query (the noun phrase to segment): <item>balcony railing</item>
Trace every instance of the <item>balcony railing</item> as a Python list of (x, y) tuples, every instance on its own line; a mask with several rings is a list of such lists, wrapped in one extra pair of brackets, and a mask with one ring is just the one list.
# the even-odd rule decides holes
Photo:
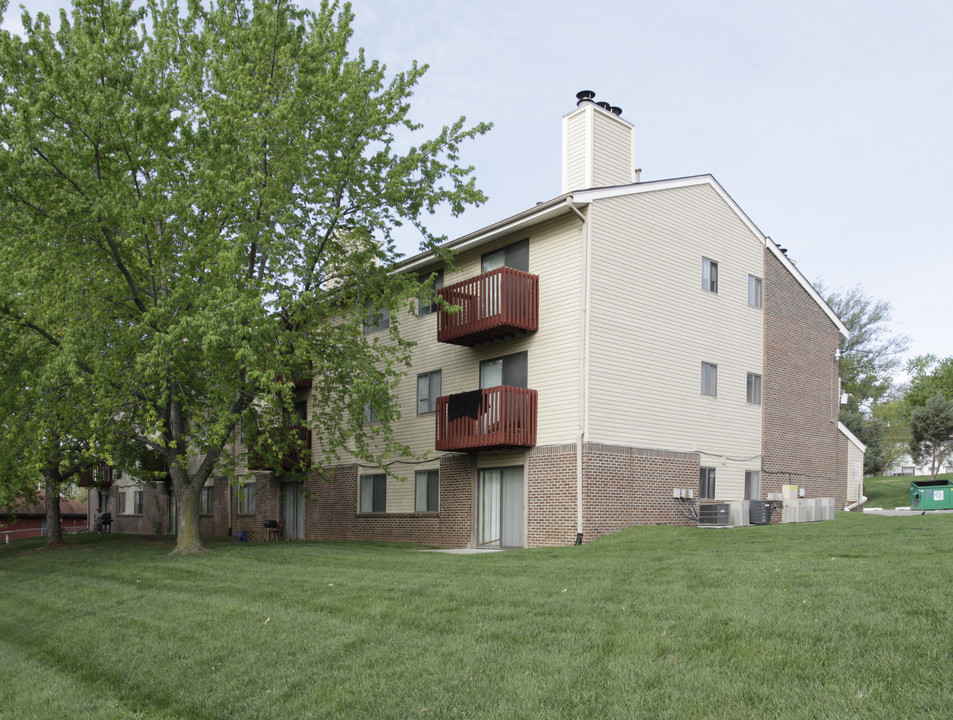
[(467, 280), (442, 288), (438, 292), (447, 303), (460, 308), (453, 314), (441, 308), (438, 317), (438, 341), (471, 347), (480, 343), (518, 334), (538, 331), (538, 276), (507, 267), (502, 267)]
[(286, 426), (280, 429), (279, 443), (282, 449), (279, 457), (270, 462), (268, 458), (268, 454), (257, 449), (254, 439), (249, 445), (248, 458), (248, 469), (259, 471), (267, 470), (302, 471), (309, 469), (311, 464), (312, 433), (309, 428), (298, 426)]
[(107, 489), (111, 487), (113, 480), (113, 468), (104, 463), (100, 463), (96, 466), (82, 471), (79, 475), (77, 483), (79, 487)]
[(445, 451), (481, 450), (512, 447), (533, 447), (536, 443), (537, 415), (537, 391), (509, 386), (499, 386), (491, 388), (437, 398), (435, 449)]

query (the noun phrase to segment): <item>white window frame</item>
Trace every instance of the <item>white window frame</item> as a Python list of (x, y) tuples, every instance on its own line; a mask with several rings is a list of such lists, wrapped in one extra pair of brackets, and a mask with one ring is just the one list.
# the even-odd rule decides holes
[(699, 491), (698, 495), (700, 499), (716, 499), (716, 469), (712, 467), (700, 467), (699, 484)]
[(434, 413), (436, 409), (437, 398), (440, 396), (442, 383), (442, 370), (436, 370), (426, 373), (422, 373), (417, 376), (417, 414), (421, 415)]
[(718, 294), (718, 262), (706, 257), (702, 257), (702, 290), (715, 294)]
[(760, 499), (761, 491), (761, 484), (760, 471), (750, 470), (745, 472), (745, 477), (744, 498), (756, 500)]
[(364, 335), (369, 335), (380, 331), (389, 328), (390, 324), (390, 312), (389, 308), (379, 308), (370, 303), (365, 303), (365, 309), (363, 324), (363, 331)]
[(252, 515), (256, 514), (256, 483), (253, 482), (243, 483), (238, 501), (238, 515)]
[(763, 308), (763, 280), (755, 275), (748, 274), (748, 305), (759, 309)]
[(214, 515), (214, 485), (206, 485), (201, 489), (200, 502), (200, 515)]
[[(380, 472), (380, 474), (371, 474), (359, 476), (359, 512), (364, 513), (386, 513), (387, 475)], [(383, 488), (380, 499), (383, 501), (377, 506), (374, 505), (375, 493), (375, 488)]]
[(762, 396), (763, 382), (762, 375), (754, 373), (747, 373), (746, 386), (746, 402), (749, 404), (759, 406), (762, 404)]
[(123, 489), (117, 493), (117, 514), (122, 515), (128, 514), (126, 512), (127, 502), (126, 493)]
[(416, 471), (415, 476), (415, 512), (439, 512), (439, 470), (430, 470)]
[(444, 271), (441, 269), (434, 272), (435, 276), (428, 292), (419, 298), (418, 315), (423, 318), (438, 311), (438, 305), (436, 299), (436, 295), (438, 290), (443, 288), (444, 278)]
[(702, 361), (701, 366), (701, 386), (700, 391), (703, 396), (717, 397), (717, 365), (715, 364)]

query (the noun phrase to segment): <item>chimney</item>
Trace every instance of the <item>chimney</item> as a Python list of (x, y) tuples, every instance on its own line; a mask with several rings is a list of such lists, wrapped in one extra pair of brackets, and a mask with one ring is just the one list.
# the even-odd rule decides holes
[(630, 184), (638, 181), (635, 170), (635, 146), (634, 127), (621, 117), (622, 109), (604, 101), (595, 102), (596, 93), (590, 90), (584, 90), (576, 93), (576, 109), (563, 117), (563, 137), (562, 192)]

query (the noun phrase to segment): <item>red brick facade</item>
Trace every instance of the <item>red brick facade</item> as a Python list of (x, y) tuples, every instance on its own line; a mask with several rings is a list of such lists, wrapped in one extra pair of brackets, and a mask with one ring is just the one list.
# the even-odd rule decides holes
[[(637, 525), (662, 523), (676, 525), (693, 523), (679, 513), (672, 492), (674, 488), (697, 488), (700, 462), (697, 454), (660, 451), (585, 442), (583, 448), (583, 541), (588, 542), (602, 535)], [(577, 461), (575, 444), (533, 448), (527, 470), (528, 492), (528, 532), (527, 543), (529, 547), (573, 544), (577, 531)]]
[(780, 492), (783, 485), (791, 484), (806, 488), (806, 497), (834, 497), (836, 507), (843, 508), (846, 502), (847, 444), (837, 427), (839, 409), (838, 364), (835, 353), (839, 346), (839, 333), (833, 322), (775, 256), (766, 249), (765, 255), (764, 306), (764, 329), (765, 347), (763, 385), (762, 493)]

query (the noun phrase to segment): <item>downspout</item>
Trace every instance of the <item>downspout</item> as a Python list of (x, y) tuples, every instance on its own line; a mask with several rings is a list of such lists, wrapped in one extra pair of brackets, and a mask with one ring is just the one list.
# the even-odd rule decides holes
[(583, 445), (588, 429), (588, 408), (587, 401), (589, 354), (589, 318), (590, 266), (590, 225), (587, 218), (573, 203), (570, 196), (566, 201), (567, 205), (582, 221), (583, 246), (582, 257), (582, 294), (579, 343), (580, 351), (579, 403), (578, 420), (579, 424), (576, 444), (577, 528), (575, 544), (581, 546), (584, 532), (583, 489)]
[(860, 505), (864, 504), (868, 499), (867, 497), (862, 495), (859, 500), (851, 504), (847, 505), (844, 509), (846, 511), (850, 511)]

